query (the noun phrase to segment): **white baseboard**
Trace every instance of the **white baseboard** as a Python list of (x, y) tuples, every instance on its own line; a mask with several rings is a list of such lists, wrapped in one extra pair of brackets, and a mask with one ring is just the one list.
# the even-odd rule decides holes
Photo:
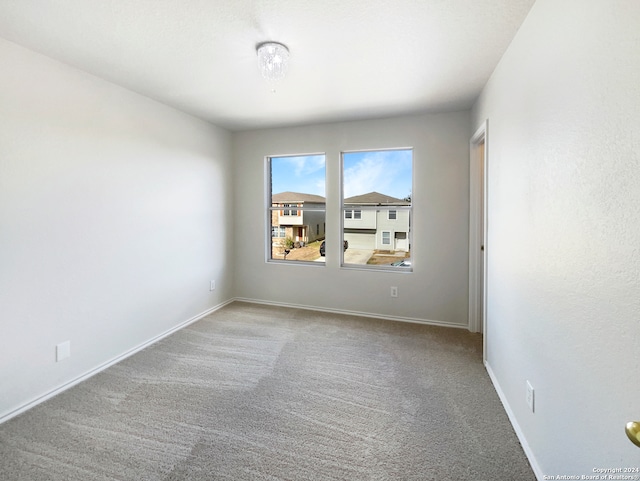
[(207, 310), (197, 315), (142, 343), (102, 364), (67, 382), (27, 402), (12, 410), (0, 415), (0, 424), (28, 410), (87, 379), (95, 375), (113, 365), (125, 359), (168, 336), (182, 329), (230, 303), (235, 299), (230, 299)]
[(147, 347), (176, 332), (225, 306), (235, 301), (300, 309), (364, 317), (403, 322), (437, 326), (467, 329), (469, 325), (463, 325), (438, 321), (378, 314), (367, 312), (346, 310), (287, 303), (281, 303), (249, 298), (232, 298), (201, 313), (146, 341), (67, 382), (11, 410), (0, 415), (0, 424), (26, 411), (93, 376), (113, 365), (129, 357)]
[(346, 310), (297, 304), (275, 302), (257, 299), (245, 298), (236, 297), (234, 301), (275, 306), (309, 310), (339, 314), (388, 320), (401, 322), (412, 323), (445, 327), (468, 329), (468, 324), (459, 324), (415, 318), (410, 318), (397, 316), (385, 315), (367, 312)]
[(497, 393), (501, 401), (509, 419), (520, 442), (538, 481), (542, 481), (544, 479), (542, 471), (525, 437), (507, 400), (505, 395), (500, 386), (489, 364), (485, 361), (485, 367)]

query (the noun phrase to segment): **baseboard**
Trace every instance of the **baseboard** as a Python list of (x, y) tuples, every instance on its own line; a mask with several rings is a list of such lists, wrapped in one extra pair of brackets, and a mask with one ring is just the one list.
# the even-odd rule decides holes
[(5, 413), (0, 416), (0, 424), (26, 411), (93, 376), (113, 365), (131, 356), (145, 348), (176, 332), (210, 314), (235, 301), (300, 309), (371, 318), (444, 327), (468, 329), (468, 325), (463, 325), (438, 321), (378, 314), (369, 312), (355, 311), (288, 303), (281, 303), (256, 299), (244, 298), (232, 298), (186, 320), (166, 331), (144, 342), (75, 378)]
[(233, 300), (240, 302), (268, 305), (279, 307), (284, 307), (324, 312), (347, 315), (372, 318), (395, 321), (399, 322), (412, 323), (445, 327), (468, 329), (468, 324), (459, 324), (423, 319), (402, 317), (398, 316), (384, 315), (368, 312), (346, 310), (297, 304), (275, 302), (257, 299), (245, 298), (237, 298)]
[(160, 334), (144, 342), (100, 365), (69, 381), (36, 398), (31, 400), (8, 412), (0, 416), (0, 424), (5, 422), (66, 390), (95, 375), (113, 365), (152, 345), (166, 337), (182, 329), (234, 301), (234, 299), (230, 299), (188, 319)]
[(509, 404), (505, 395), (500, 386), (498, 381), (489, 364), (485, 361), (485, 367), (504, 408), (517, 436), (538, 481), (542, 481), (544, 478), (542, 471), (524, 435)]

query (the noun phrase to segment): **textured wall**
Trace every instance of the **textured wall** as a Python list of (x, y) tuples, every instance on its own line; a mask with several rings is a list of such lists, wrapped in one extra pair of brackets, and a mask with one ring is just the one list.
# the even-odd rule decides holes
[[(0, 258), (0, 418), (16, 408), (186, 320), (232, 297), (231, 243), (230, 134), (140, 96), (5, 41), (0, 41)], [(55, 363), (55, 344), (71, 340), (71, 359)], [(218, 279), (216, 292), (209, 292), (209, 279)]]
[[(236, 295), (245, 298), (440, 322), (466, 326), (468, 322), (468, 166), (469, 112), (402, 117), (393, 119), (327, 124), (306, 127), (263, 130), (233, 134), (236, 202), (238, 213), (235, 232), (244, 247), (236, 259)], [(325, 267), (264, 263), (265, 193), (265, 156), (292, 154), (326, 152), (327, 226), (327, 242), (338, 244), (340, 213), (339, 198), (340, 152), (346, 150), (414, 147), (414, 164), (413, 273), (399, 273), (340, 269), (338, 256), (327, 254)], [(390, 298), (390, 285), (399, 287), (399, 298)]]
[[(640, 3), (634, 0), (603, 1), (599, 0), (538, 0), (483, 92), (473, 111), (473, 127), (489, 118), (488, 362), (533, 454), (540, 475), (590, 475), (594, 467), (638, 466), (640, 451), (625, 438), (624, 423), (640, 418), (638, 380), (640, 376), (640, 247)], [(530, 413), (525, 402), (525, 382), (528, 378), (536, 390), (536, 413)]]

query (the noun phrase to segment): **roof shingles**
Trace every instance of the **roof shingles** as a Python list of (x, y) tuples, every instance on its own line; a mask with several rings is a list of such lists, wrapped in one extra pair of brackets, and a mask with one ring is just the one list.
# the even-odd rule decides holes
[(272, 195), (272, 203), (317, 203), (326, 204), (326, 198), (318, 195), (302, 193), (292, 192), (288, 191)]
[(410, 202), (390, 196), (376, 192), (372, 192), (347, 198), (344, 201), (345, 204), (370, 205), (410, 205)]

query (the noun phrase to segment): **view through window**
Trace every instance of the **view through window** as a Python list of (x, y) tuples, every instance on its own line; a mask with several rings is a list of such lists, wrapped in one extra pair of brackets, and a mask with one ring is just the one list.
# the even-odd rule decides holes
[(325, 156), (321, 154), (309, 155), (271, 157), (267, 159), (269, 197), (267, 215), (271, 237), (268, 243), (267, 256), (268, 260), (275, 260), (324, 263), (325, 217)]
[(267, 157), (267, 186), (268, 190), (267, 211), (268, 228), (267, 259), (273, 261), (325, 263), (325, 255), (339, 255), (333, 252), (336, 246), (342, 245), (342, 265), (393, 270), (411, 270), (411, 237), (413, 149), (390, 149), (386, 150), (347, 152), (342, 153), (342, 218), (330, 220), (342, 226), (342, 239), (326, 240), (325, 154)]
[(353, 265), (380, 268), (411, 270), (411, 241), (412, 187), (413, 149), (392, 150), (346, 152), (342, 154), (342, 178), (343, 242), (347, 247), (343, 254), (343, 265)]

